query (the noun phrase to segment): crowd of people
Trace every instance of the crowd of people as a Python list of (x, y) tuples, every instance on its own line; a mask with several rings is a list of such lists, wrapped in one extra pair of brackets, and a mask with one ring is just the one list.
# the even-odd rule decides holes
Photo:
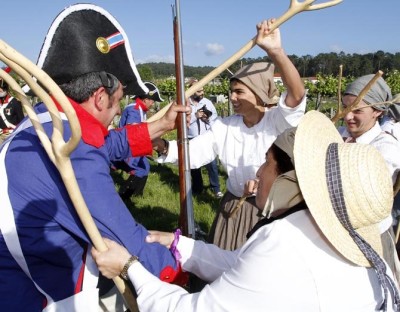
[[(80, 190), (96, 225), (108, 248), (104, 251), (95, 248), (75, 209), (61, 175), (42, 145), (30, 118), (24, 118), (21, 103), (13, 98), (6, 83), (0, 80), (0, 126), (7, 135), (0, 147), (0, 199), (0, 306), (3, 311), (98, 311), (104, 284), (98, 284), (99, 278), (122, 277), (136, 295), (139, 311), (400, 311), (399, 281), (400, 268), (393, 228), (400, 208), (394, 189), (398, 183), (400, 167), (400, 145), (397, 134), (399, 110), (392, 100), (391, 90), (383, 78), (377, 80), (358, 104), (343, 117), (344, 126), (338, 129), (324, 114), (314, 111), (306, 112), (307, 93), (298, 72), (284, 50), (279, 28), (271, 31), (275, 18), (257, 24), (256, 43), (266, 54), (271, 62), (259, 62), (243, 66), (230, 78), (230, 98), (235, 115), (219, 118), (214, 106), (205, 96), (202, 89), (187, 99), (188, 105), (172, 105), (159, 120), (146, 123), (146, 112), (154, 103), (164, 101), (154, 82), (143, 82), (135, 66), (127, 37), (121, 25), (103, 8), (90, 4), (77, 4), (67, 8), (55, 18), (43, 43), (37, 63), (61, 88), (77, 115), (82, 134), (79, 144), (70, 157)], [(189, 153), (194, 191), (202, 192), (201, 167), (207, 166), (213, 195), (222, 198), (212, 226), (208, 243), (183, 236), (179, 230), (172, 232), (149, 231), (137, 221), (124, 203), (133, 195), (142, 195), (149, 172), (147, 156), (158, 150), (158, 163), (178, 162), (177, 142), (163, 140), (162, 135), (176, 128), (177, 114), (186, 115), (189, 138)], [(373, 75), (366, 75), (355, 80), (346, 87), (342, 100), (344, 108), (352, 105)], [(53, 130), (52, 117), (44, 103), (37, 103), (34, 108), (46, 134), (50, 136)], [(111, 167), (124, 169), (130, 176), (118, 193), (110, 172)], [(208, 283), (201, 291), (191, 293), (186, 289), (189, 272)], [(115, 116), (121, 114), (120, 102), (124, 94), (133, 95), (134, 102), (125, 106), (118, 129), (108, 129)], [(54, 98), (61, 116), (64, 129), (63, 136), (66, 142), (73, 132), (61, 107)], [(226, 193), (222, 194), (218, 178), (217, 159), (227, 174)], [(279, 69), (286, 90), (280, 94), (274, 83), (275, 67)]]

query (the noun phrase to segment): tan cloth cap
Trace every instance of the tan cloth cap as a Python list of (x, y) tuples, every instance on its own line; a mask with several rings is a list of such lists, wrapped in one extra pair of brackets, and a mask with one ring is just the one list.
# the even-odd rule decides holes
[(266, 104), (276, 104), (279, 99), (279, 92), (275, 85), (274, 80), (274, 66), (272, 63), (262, 62), (245, 65), (237, 71), (231, 79), (237, 79), (248, 87)]

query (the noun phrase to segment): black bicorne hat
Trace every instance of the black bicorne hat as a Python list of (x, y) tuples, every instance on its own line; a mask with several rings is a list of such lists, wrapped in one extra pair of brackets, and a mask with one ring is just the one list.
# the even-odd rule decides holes
[(146, 93), (149, 91), (141, 79), (135, 65), (127, 36), (120, 25), (111, 14), (100, 7), (90, 4), (78, 4), (68, 7), (59, 14), (53, 22), (44, 41), (37, 63), (57, 84), (63, 84), (86, 73), (105, 71), (116, 76), (125, 87), (125, 93), (132, 94)]
[(164, 101), (161, 97), (159, 89), (158, 89), (154, 83), (150, 82), (144, 82), (145, 86), (149, 89), (149, 92), (145, 95), (143, 97), (152, 99), (153, 100), (157, 102), (162, 102)]

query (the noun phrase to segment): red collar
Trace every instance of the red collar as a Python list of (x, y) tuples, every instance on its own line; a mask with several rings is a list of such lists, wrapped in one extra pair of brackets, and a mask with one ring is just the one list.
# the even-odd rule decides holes
[[(69, 98), (68, 99), (76, 112), (81, 127), (82, 135), (82, 140), (87, 144), (94, 146), (98, 148), (102, 146), (105, 142), (105, 138), (108, 134), (108, 129), (103, 126), (99, 121), (84, 109), (76, 102)], [(63, 112), (62, 108), (54, 98), (52, 99), (56, 104), (59, 111)]]
[(140, 98), (136, 98), (135, 100), (136, 102), (135, 109), (139, 109), (140, 108), (145, 112), (149, 111), (148, 110), (148, 108), (145, 104)]
[(7, 104), (8, 103), (10, 99), (10, 95), (8, 93), (4, 98), (0, 99), (1, 104), (4, 105), (2, 104)]

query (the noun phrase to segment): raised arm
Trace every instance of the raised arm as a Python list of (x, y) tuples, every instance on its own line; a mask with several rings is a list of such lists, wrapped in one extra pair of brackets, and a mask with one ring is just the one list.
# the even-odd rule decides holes
[(282, 46), (279, 27), (270, 33), (269, 33), (271, 25), (275, 22), (275, 19), (269, 19), (257, 24), (257, 30), (258, 32), (256, 41), (257, 45), (265, 51), (272, 60), (275, 66), (279, 68), (282, 78), (284, 84), (287, 89), (287, 96), (285, 102), (288, 107), (295, 107), (300, 103), (305, 93), (304, 85), (297, 70), (286, 54)]

